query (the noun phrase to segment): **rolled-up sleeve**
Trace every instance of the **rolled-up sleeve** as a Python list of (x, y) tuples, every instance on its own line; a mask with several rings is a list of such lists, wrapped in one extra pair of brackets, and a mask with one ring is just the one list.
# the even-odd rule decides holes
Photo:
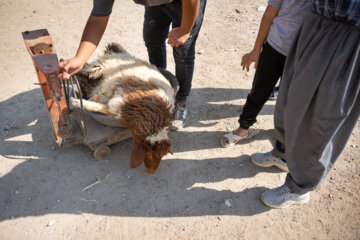
[(107, 16), (111, 14), (113, 5), (114, 4), (114, 0), (93, 0), (93, 8), (91, 14), (91, 16), (95, 16), (99, 17), (103, 16)]
[(283, 0), (268, 0), (268, 5), (270, 5), (277, 8), (280, 8), (283, 2)]

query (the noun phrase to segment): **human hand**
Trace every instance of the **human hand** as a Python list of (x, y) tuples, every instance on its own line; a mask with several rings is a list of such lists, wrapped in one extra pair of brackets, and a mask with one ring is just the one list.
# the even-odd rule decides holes
[(245, 67), (247, 71), (249, 71), (249, 68), (252, 62), (254, 62), (255, 68), (255, 69), (257, 68), (260, 54), (260, 51), (254, 49), (248, 53), (243, 55), (241, 63), (241, 65), (245, 71)]
[(168, 39), (167, 43), (173, 47), (178, 47), (185, 44), (185, 43), (189, 37), (190, 36), (190, 32), (184, 30), (180, 27), (178, 27), (171, 30), (168, 35)]
[(65, 80), (69, 80), (71, 75), (75, 74), (80, 71), (85, 63), (85, 62), (80, 59), (81, 58), (74, 57), (70, 59), (69, 59), (59, 62), (59, 67), (60, 71), (59, 78), (61, 78)]

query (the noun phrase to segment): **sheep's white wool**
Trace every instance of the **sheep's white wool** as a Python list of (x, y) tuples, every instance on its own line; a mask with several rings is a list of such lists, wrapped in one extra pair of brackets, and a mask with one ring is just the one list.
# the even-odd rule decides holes
[(157, 95), (161, 98), (166, 102), (168, 103), (168, 108), (169, 106), (171, 111), (172, 111), (174, 107), (174, 103), (170, 100), (172, 100), (172, 98), (169, 99), (164, 89), (159, 89), (157, 93)]
[(169, 131), (168, 127), (165, 127), (158, 132), (159, 133), (154, 133), (153, 135), (146, 137), (146, 141), (147, 139), (150, 143), (155, 144), (153, 143), (159, 142), (163, 140), (168, 140), (168, 131)]
[[(163, 74), (159, 72), (157, 68), (149, 63), (134, 57), (128, 53), (119, 45), (112, 45), (113, 48), (116, 48), (121, 51), (108, 51), (94, 62), (86, 66), (82, 71), (84, 76), (88, 76), (91, 79), (101, 80), (97, 86), (92, 90), (89, 101), (84, 101), (84, 108), (90, 111), (99, 112), (111, 115), (120, 120), (124, 117), (122, 111), (122, 106), (132, 99), (127, 97), (127, 94), (134, 89), (139, 82), (139, 91), (143, 85), (143, 90), (150, 89), (150, 97), (154, 94), (153, 98), (158, 97), (165, 103), (172, 113), (174, 107), (176, 90), (173, 89), (170, 83)], [(168, 139), (167, 133), (170, 129), (163, 128), (160, 132), (145, 138), (152, 143)], [(80, 105), (75, 100), (74, 105)], [(146, 94), (145, 91), (142, 95)]]
[[(174, 106), (174, 91), (171, 86), (169, 82), (155, 67), (144, 61), (135, 58), (127, 53), (111, 53), (103, 56), (99, 64), (101, 64), (103, 69), (104, 79), (101, 86), (101, 91), (105, 93), (112, 92), (115, 84), (118, 82), (113, 80), (116, 79), (129, 77), (136, 76), (142, 76), (140, 80), (154, 84), (160, 88), (162, 92), (160, 96), (165, 102), (168, 102), (169, 106)], [(93, 92), (98, 92), (100, 89), (98, 89)]]
[(121, 96), (117, 96), (110, 99), (107, 104), (111, 113), (116, 113), (115, 116), (118, 119), (122, 118), (121, 117), (120, 108), (124, 103), (124, 102)]

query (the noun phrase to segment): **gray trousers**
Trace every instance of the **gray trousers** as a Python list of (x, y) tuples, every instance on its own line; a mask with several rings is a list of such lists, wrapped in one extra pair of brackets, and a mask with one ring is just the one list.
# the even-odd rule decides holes
[(274, 118), (277, 143), (272, 151), (273, 155), (286, 160), (289, 168), (289, 172), (285, 183), (296, 193), (305, 193), (315, 189), (324, 179), (344, 148), (359, 117), (360, 111), (360, 30), (352, 25), (331, 20), (316, 14), (311, 13), (306, 19), (295, 40), (287, 58), (276, 105)]

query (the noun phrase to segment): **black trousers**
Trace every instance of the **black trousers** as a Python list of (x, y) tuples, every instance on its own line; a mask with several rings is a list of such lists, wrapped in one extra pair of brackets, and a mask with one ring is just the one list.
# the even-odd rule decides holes
[(281, 76), (283, 72), (286, 57), (278, 52), (274, 49), (265, 41), (262, 51), (260, 55), (258, 66), (256, 70), (253, 82), (251, 91), (248, 95), (246, 102), (243, 108), (242, 112), (238, 121), (241, 128), (245, 129), (249, 129), (256, 121), (257, 116), (268, 99), (276, 84), (278, 80)]
[[(166, 51), (166, 41), (170, 25), (174, 28), (180, 26), (182, 17), (182, 0), (176, 0), (171, 3), (150, 7), (145, 7), (144, 23), (143, 28), (143, 37), (148, 53), (150, 63), (155, 65), (159, 68), (166, 69), (167, 62)], [(190, 36), (183, 46), (173, 47), (173, 55), (175, 63), (175, 68), (177, 80), (179, 81), (179, 90), (176, 96), (176, 100), (181, 101), (185, 101), (189, 95), (191, 89), (194, 69), (195, 53), (195, 46), (203, 21), (206, 4), (206, 0), (201, 0), (199, 12), (195, 23), (191, 32)]]

